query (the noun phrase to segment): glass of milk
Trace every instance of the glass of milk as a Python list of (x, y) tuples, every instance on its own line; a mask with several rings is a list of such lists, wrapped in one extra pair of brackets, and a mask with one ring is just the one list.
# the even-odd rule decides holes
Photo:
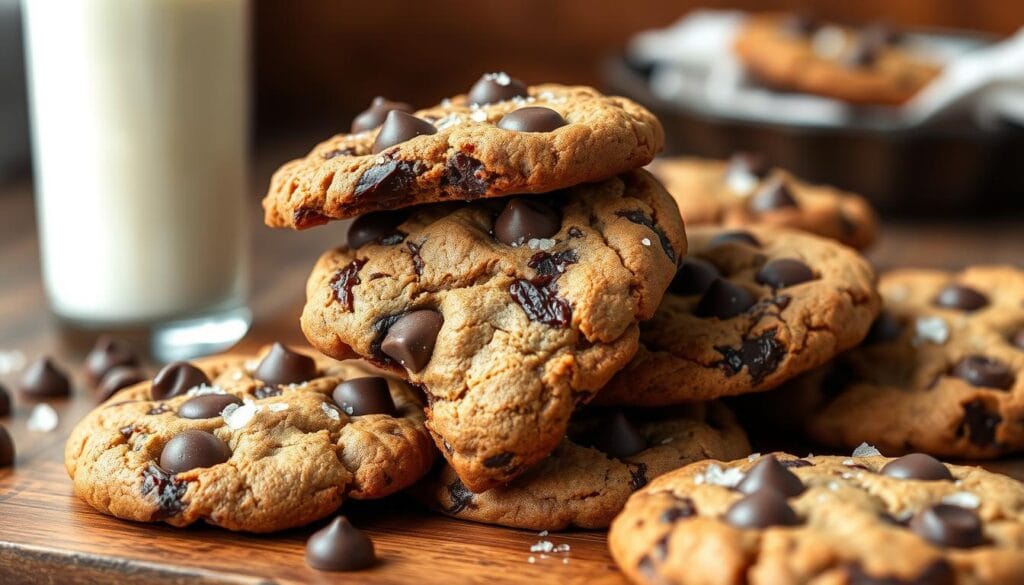
[(248, 1), (242, 0), (23, 0), (32, 123), (36, 194), (45, 287), (51, 307), (61, 321), (79, 329), (145, 331), (157, 359), (177, 359), (225, 349), (246, 333), (251, 317), (247, 304), (249, 264), (247, 222), (254, 216), (246, 198), (248, 129)]

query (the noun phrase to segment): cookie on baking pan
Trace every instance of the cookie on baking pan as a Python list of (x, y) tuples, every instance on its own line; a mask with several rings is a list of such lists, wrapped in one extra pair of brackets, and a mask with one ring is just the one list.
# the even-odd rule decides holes
[(635, 358), (597, 396), (598, 403), (656, 406), (766, 390), (824, 363), (863, 340), (880, 308), (872, 267), (858, 253), (836, 242), (801, 232), (757, 226), (744, 231), (732, 231), (721, 228), (700, 227), (689, 229), (691, 255), (684, 260), (655, 317), (641, 326), (640, 347)]
[(608, 544), (617, 564), (635, 584), (774, 585), (779, 583), (974, 585), (1024, 582), (1024, 485), (1008, 477), (973, 467), (946, 465), (926, 455), (916, 454), (896, 459), (875, 456), (795, 458), (782, 453), (724, 463), (704, 460), (663, 476), (632, 496), (611, 527)]
[(122, 390), (81, 420), (66, 442), (65, 463), (77, 495), (100, 511), (123, 519), (185, 526), (200, 520), (234, 531), (268, 532), (305, 524), (332, 513), (346, 498), (364, 499), (384, 497), (416, 482), (429, 470), (437, 454), (425, 426), (421, 400), (409, 385), (356, 362), (340, 363), (299, 353), (277, 344), (257, 357), (230, 355), (168, 365), (153, 379)]
[(434, 508), (454, 517), (510, 527), (538, 530), (562, 530), (571, 526), (583, 528), (605, 528), (621, 509), (629, 495), (656, 477), (700, 459), (732, 459), (745, 456), (751, 452), (746, 436), (729, 410), (716, 401), (661, 409), (585, 409), (573, 415), (567, 436), (549, 456), (510, 483), (479, 494), (469, 491), (449, 466), (443, 466), (417, 487), (418, 496)]
[(858, 104), (899, 105), (909, 100), (939, 74), (941, 67), (914, 47), (895, 31), (880, 25), (857, 28), (821, 23), (796, 15), (765, 14), (749, 18), (737, 33), (734, 46), (741, 63), (753, 75), (770, 85), (785, 89), (820, 95)]
[(562, 439), (573, 407), (590, 399), (636, 352), (639, 321), (652, 317), (687, 247), (682, 223), (673, 200), (650, 174), (639, 169), (599, 183), (583, 185), (545, 196), (419, 207), (413, 210), (363, 216), (352, 225), (347, 246), (329, 251), (320, 258), (307, 284), (307, 301), (300, 324), (312, 346), (337, 359), (359, 356), (402, 373), (428, 394), (428, 425), (443, 453), (469, 488), (480, 492), (510, 480), (550, 453)]
[(806, 431), (816, 440), (828, 445), (847, 446), (868, 440), (889, 454), (917, 450), (943, 456), (987, 458), (1024, 450), (1024, 302), (1024, 271), (1007, 266), (978, 266), (956, 273), (928, 270), (902, 270), (884, 274), (879, 283), (885, 307), (866, 342), (831, 365), (789, 384), (780, 398), (800, 406)]
[(716, 225), (732, 228), (742, 228), (753, 225), (766, 225), (794, 228), (839, 241), (857, 249), (865, 249), (875, 240), (878, 227), (877, 216), (863, 197), (827, 186), (805, 183), (783, 169), (770, 167), (765, 157), (752, 153), (738, 152), (728, 161), (683, 157), (657, 159), (647, 167), (659, 178), (676, 201), (687, 226)]
[(628, 99), (603, 95), (592, 88), (546, 84), (529, 87), (503, 73), (484, 75), (467, 94), (444, 100), (440, 105), (415, 112), (406, 104), (378, 100), (353, 122), (352, 133), (337, 135), (316, 146), (306, 157), (286, 163), (275, 174), (264, 202), (266, 225), (302, 229), (332, 220), (425, 203), (547, 192), (582, 183), (598, 181), (647, 164), (664, 145), (663, 128), (650, 112)]

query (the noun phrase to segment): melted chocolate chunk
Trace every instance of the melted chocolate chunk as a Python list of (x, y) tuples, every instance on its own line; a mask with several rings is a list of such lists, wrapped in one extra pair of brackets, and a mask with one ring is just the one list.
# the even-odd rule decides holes
[(486, 468), (502, 468), (508, 466), (512, 461), (514, 457), (514, 453), (506, 452), (486, 458), (483, 463)]
[(383, 245), (394, 245), (403, 241), (407, 234), (396, 228), (408, 218), (408, 212), (403, 210), (368, 213), (356, 218), (350, 226), (347, 236), (347, 242), (350, 249), (357, 249), (367, 244), (372, 243)]
[(447, 189), (456, 191), (467, 198), (474, 198), (487, 192), (489, 185), (487, 174), (482, 162), (460, 151), (450, 156), (446, 163), (441, 182), (441, 186)]
[(457, 514), (472, 505), (475, 495), (464, 485), (460, 479), (456, 478), (453, 482), (445, 487), (448, 491), (452, 504), (444, 510), (451, 514)]
[(323, 571), (355, 571), (369, 568), (377, 562), (374, 546), (370, 538), (351, 524), (345, 516), (338, 516), (330, 524), (311, 535), (306, 544), (306, 562), (312, 568)]
[(997, 430), (1002, 418), (998, 413), (990, 412), (982, 400), (974, 400), (963, 405), (964, 415), (958, 433), (961, 437), (965, 434), (970, 442), (978, 446), (989, 447), (994, 443)]
[(666, 235), (650, 216), (638, 210), (632, 211), (620, 211), (616, 212), (617, 216), (624, 218), (636, 224), (642, 225), (652, 230), (657, 236), (664, 251), (672, 262), (676, 262), (676, 255), (673, 247)]
[(297, 229), (301, 230), (321, 225), (328, 223), (329, 218), (318, 211), (313, 209), (303, 208), (299, 208), (293, 212), (293, 222)]
[(150, 465), (143, 472), (143, 481), (141, 490), (144, 495), (154, 494), (158, 505), (164, 517), (174, 515), (182, 511), (186, 505), (183, 500), (188, 488), (188, 482), (178, 479), (173, 475), (155, 465)]
[(704, 294), (714, 280), (722, 276), (721, 271), (712, 263), (699, 257), (687, 257), (682, 260), (668, 290), (674, 294), (684, 296)]
[(425, 265), (420, 253), (420, 251), (422, 244), (418, 245), (407, 241), (406, 246), (411, 258), (413, 265), (415, 274), (418, 276), (422, 276), (423, 270)]
[(371, 167), (365, 171), (358, 181), (354, 191), (354, 197), (374, 197), (382, 200), (397, 199), (409, 196), (415, 187), (416, 179), (424, 169), (424, 165), (419, 161), (387, 160), (386, 162)]
[(1015, 377), (1009, 367), (998, 360), (981, 355), (970, 355), (961, 359), (953, 368), (952, 373), (975, 387), (993, 388), (1003, 390), (1009, 390), (1015, 382)]
[(573, 249), (569, 249), (553, 254), (545, 252), (539, 252), (533, 255), (528, 262), (529, 267), (535, 270), (538, 276), (551, 277), (555, 279), (566, 271), (567, 267), (578, 262), (578, 253)]
[(726, 346), (715, 347), (716, 351), (723, 355), (723, 360), (717, 364), (725, 370), (728, 376), (739, 373), (745, 366), (753, 383), (757, 385), (768, 375), (775, 371), (786, 355), (787, 351), (785, 346), (776, 339), (776, 330), (772, 329), (755, 338), (745, 339), (739, 349)]
[(329, 283), (330, 288), (334, 290), (333, 298), (343, 306), (347, 312), (353, 311), (354, 297), (352, 291), (353, 287), (361, 283), (358, 273), (368, 260), (364, 259), (355, 259), (344, 268), (337, 271), (331, 279)]
[(644, 463), (637, 463), (635, 466), (631, 467), (630, 472), (631, 477), (630, 482), (630, 487), (633, 492), (647, 485), (649, 480), (647, 476), (647, 465)]
[(540, 276), (531, 280), (518, 279), (510, 285), (509, 291), (513, 299), (517, 302), (527, 315), (530, 320), (562, 328), (567, 327), (571, 321), (571, 307), (565, 299), (558, 297), (554, 282), (550, 277)]
[(685, 497), (675, 497), (675, 503), (673, 507), (669, 508), (661, 515), (660, 520), (663, 523), (673, 523), (681, 519), (695, 516), (697, 512), (695, 504), (691, 498)]

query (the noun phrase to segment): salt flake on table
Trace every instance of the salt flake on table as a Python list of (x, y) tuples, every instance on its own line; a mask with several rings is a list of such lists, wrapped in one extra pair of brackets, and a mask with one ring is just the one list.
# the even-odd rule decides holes
[(879, 456), (882, 454), (879, 450), (865, 442), (863, 442), (855, 448), (852, 454), (852, 457), (868, 457)]
[(49, 405), (45, 403), (40, 403), (33, 408), (26, 422), (26, 426), (30, 431), (41, 432), (50, 432), (56, 429), (59, 423), (59, 418), (57, 412)]

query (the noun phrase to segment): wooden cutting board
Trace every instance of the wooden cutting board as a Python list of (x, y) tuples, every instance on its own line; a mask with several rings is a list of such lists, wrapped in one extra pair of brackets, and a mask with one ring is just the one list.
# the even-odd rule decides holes
[(323, 573), (308, 568), (304, 561), (305, 538), (322, 524), (271, 535), (244, 535), (205, 525), (180, 529), (161, 524), (145, 524), (123, 521), (98, 513), (75, 496), (63, 464), (63, 444), (74, 423), (93, 406), (90, 396), (80, 395), (70, 400), (51, 402), (60, 416), (60, 427), (51, 433), (31, 432), (25, 426), (32, 405), (21, 401), (11, 417), (0, 419), (14, 437), (18, 458), (14, 468), (0, 469), (0, 583), (144, 583), (148, 585), (201, 582), (258, 584), (281, 583), (576, 583), (620, 585), (625, 583), (607, 551), (603, 532), (575, 532), (544, 537), (555, 544), (570, 544), (570, 552), (543, 557), (529, 548), (541, 539), (537, 533), (475, 524), (431, 514), (403, 496), (375, 502), (347, 502), (342, 509), (357, 526), (365, 530), (374, 541), (380, 561), (376, 567), (359, 573)]

